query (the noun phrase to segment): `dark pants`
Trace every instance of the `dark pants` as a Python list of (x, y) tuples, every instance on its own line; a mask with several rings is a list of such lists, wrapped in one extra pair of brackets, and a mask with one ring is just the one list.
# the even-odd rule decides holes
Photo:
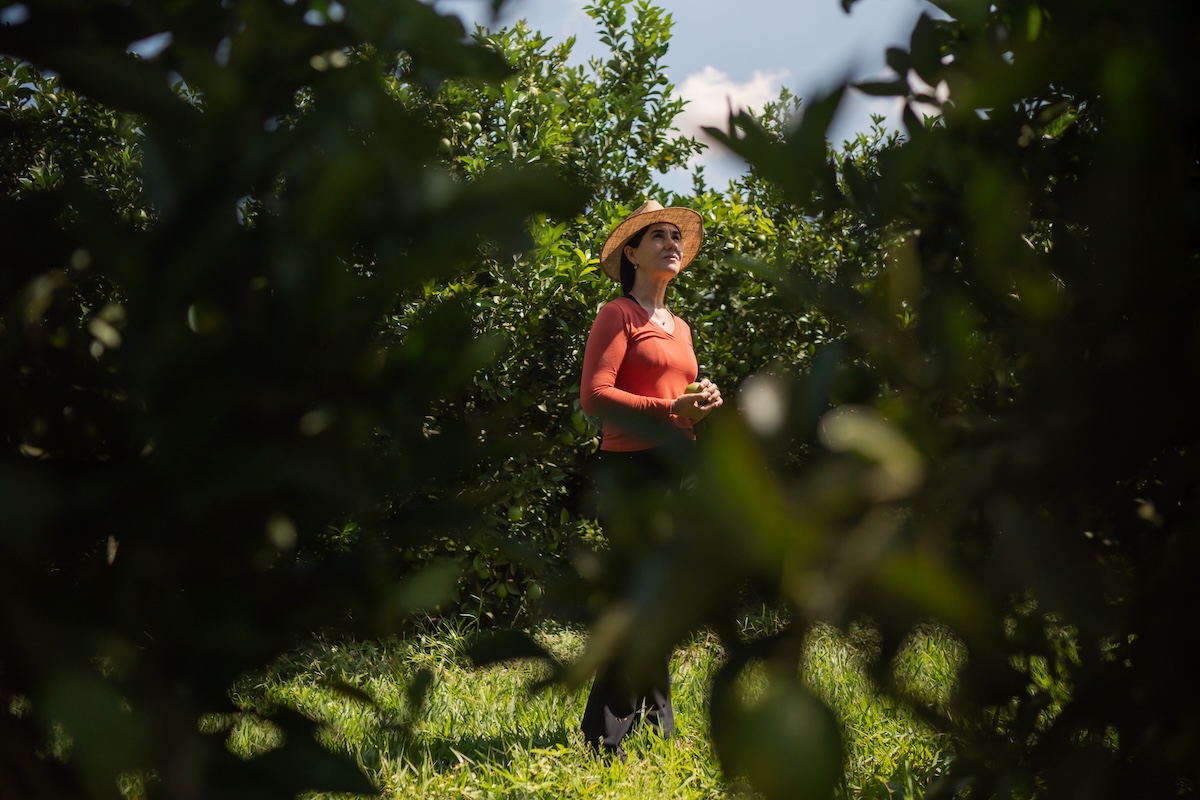
[[(654, 535), (639, 524), (664, 505), (663, 500), (669, 495), (678, 493), (684, 488), (689, 449), (680, 451), (655, 449), (622, 453), (600, 451), (594, 474), (599, 497), (598, 516), (614, 551), (611, 572), (620, 577), (632, 574), (639, 559), (655, 547)], [(649, 670), (635, 676), (617, 659), (599, 671), (593, 683), (581, 722), (581, 729), (588, 745), (599, 752), (625, 757), (621, 742), (641, 720), (646, 722), (665, 738), (673, 734), (675, 725), (670, 693), (669, 664), (670, 656), (668, 652)]]
[(587, 742), (595, 751), (614, 754), (623, 759), (625, 754), (620, 744), (639, 721), (644, 721), (653, 727), (663, 738), (669, 738), (674, 732), (674, 714), (670, 696), (669, 659), (664, 659), (658, 673), (636, 683), (620, 666), (611, 666), (598, 674), (593, 684), (582, 719), (581, 728)]

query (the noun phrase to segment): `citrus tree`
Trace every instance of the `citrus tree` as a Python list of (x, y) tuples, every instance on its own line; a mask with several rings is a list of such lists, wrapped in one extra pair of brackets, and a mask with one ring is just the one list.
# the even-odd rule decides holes
[[(5, 370), (0, 495), (7, 513), (0, 545), (0, 789), (15, 796), (106, 796), (118, 781), (146, 780), (149, 796), (294, 794), (303, 789), (371, 791), (357, 770), (314, 746), (310, 721), (283, 708), (271, 715), (286, 744), (249, 763), (230, 756), (222, 740), (234, 720), (230, 684), (312, 634), (379, 636), (403, 631), (413, 617), (450, 609), (513, 614), (557, 577), (552, 613), (577, 614), (580, 595), (567, 553), (598, 541), (583, 500), (584, 466), (597, 435), (577, 406), (580, 353), (593, 313), (614, 289), (596, 274), (596, 242), (615, 222), (654, 190), (653, 176), (695, 154), (698, 144), (670, 129), (680, 106), (661, 70), (671, 21), (651, 5), (607, 0), (589, 8), (613, 53), (583, 66), (567, 65), (569, 50), (523, 28), (469, 36), (421, 2), (244, 4), (208, 8), (135, 2), (73, 7), (36, 3), (4, 7), (0, 38), (4, 268), (0, 275), (0, 354)], [(714, 225), (708, 253), (695, 272), (720, 269), (730, 250), (768, 230), (760, 212), (732, 211), (712, 192), (697, 202)], [(713, 351), (712, 374), (732, 379), (755, 368)], [(681, 305), (717, 324), (699, 288), (680, 294)]]
[[(948, 771), (926, 788), (933, 796), (1194, 796), (1195, 696), (1186, 667), (1194, 649), (1195, 594), (1186, 576), (1195, 548), (1195, 424), (1189, 403), (1197, 340), (1192, 304), (1198, 254), (1196, 105), (1175, 90), (1196, 72), (1192, 16), (1152, 5), (1015, 2), (937, 4), (942, 13), (920, 19), (907, 46), (887, 53), (894, 77), (852, 88), (905, 102), (904, 138), (831, 153), (824, 136), (846, 88), (775, 115), (736, 114), (717, 136), (755, 168), (711, 219), (740, 260), (708, 252), (697, 265), (720, 291), (682, 281), (680, 295), (690, 314), (709, 323), (722, 368), (747, 390), (745, 412), (706, 422), (702, 486), (675, 510), (681, 522), (629, 579), (645, 591), (603, 610), (595, 628), (605, 634), (565, 675), (581, 682), (601, 659), (650, 660), (700, 625), (719, 631), (730, 657), (713, 685), (712, 720), (716, 746), (729, 773), (745, 773), (769, 797), (829, 796), (839, 776), (838, 726), (798, 673), (798, 654), (813, 623), (874, 619), (884, 639), (877, 665), (880, 683), (959, 743)], [(914, 625), (931, 618), (957, 633), (969, 653), (954, 706), (944, 714), (889, 687), (888, 664)], [(745, 642), (734, 624), (739, 592), (747, 586), (787, 608), (792, 623), (775, 636)], [(738, 689), (744, 670), (765, 661), (772, 681), (764, 697), (747, 700)], [(755, 304), (755, 280), (772, 285)], [(797, 323), (813, 326), (788, 346)]]
[(230, 683), (318, 630), (381, 636), (451, 596), (458, 571), (406, 562), (399, 551), (430, 531), (476, 524), (477, 505), (428, 490), (478, 463), (478, 441), (460, 430), (429, 430), (430, 409), (460, 400), (490, 353), (452, 308), (413, 319), (400, 341), (381, 336), (382, 324), (406, 296), (488, 251), (500, 256), (528, 242), (525, 220), (539, 213), (571, 218), (586, 196), (552, 167), (499, 168), (463, 181), (438, 152), (443, 130), (397, 99), (396, 85), (433, 94), (449, 76), (496, 83), (512, 73), (498, 53), (468, 40), (460, 24), (417, 1), (344, 3), (6, 4), (0, 10), (0, 227), (5, 243), (0, 274), (0, 362), (3, 366), (0, 476), (0, 795), (8, 797), (112, 797), (119, 781), (146, 776), (148, 796), (291, 796), (308, 789), (374, 791), (358, 770), (317, 746), (306, 718), (282, 708), (272, 716), (286, 743), (263, 758), (243, 762), (224, 747)]
[[(474, 391), (438, 409), (433, 426), (468, 427), (492, 453), (445, 492), (469, 491), (487, 511), (487, 523), (475, 529), (447, 531), (438, 540), (408, 550), (414, 560), (445, 556), (464, 567), (456, 604), (485, 622), (529, 611), (573, 618), (579, 614), (574, 556), (604, 542), (589, 505), (589, 463), (598, 444), (598, 428), (580, 410), (578, 381), (586, 333), (599, 306), (620, 292), (598, 269), (598, 248), (608, 230), (648, 196), (695, 208), (705, 218), (706, 240), (697, 262), (673, 287), (671, 303), (693, 325), (702, 371), (735, 399), (742, 381), (759, 372), (789, 372), (819, 357), (849, 386), (833, 347), (840, 329), (809, 300), (782, 305), (772, 283), (746, 266), (785, 256), (810, 266), (812, 281), (831, 282), (837, 265), (873, 274), (879, 236), (849, 212), (820, 220), (785, 202), (768, 182), (754, 175), (718, 192), (696, 176), (694, 193), (670, 195), (655, 186), (654, 175), (692, 156), (702, 145), (673, 131), (672, 122), (682, 108), (660, 66), (670, 41), (670, 17), (648, 3), (609, 0), (586, 7), (611, 54), (580, 65), (570, 63), (571, 42), (554, 45), (521, 23), (504, 31), (476, 31), (475, 40), (503, 57), (515, 73), (499, 85), (450, 80), (436, 93), (402, 92), (402, 102), (437, 122), (443, 133), (439, 148), (449, 167), (470, 181), (508, 163), (560, 163), (574, 181), (589, 182), (586, 213), (570, 219), (541, 218), (532, 221), (533, 248), (516, 259), (498, 259), (488, 252), (452, 279), (425, 284), (391, 319), (390, 335), (402, 340), (410, 320), (451, 306), (466, 317), (476, 333), (495, 342), (496, 358), (473, 378)], [(849, 145), (844, 158), (868, 166), (891, 142), (879, 127)], [(782, 137), (800, 102), (787, 93), (760, 113), (774, 135)], [(539, 603), (548, 580), (560, 590)], [(804, 444), (788, 448), (794, 462)]]
[[(682, 107), (660, 65), (670, 38), (671, 18), (653, 5), (605, 0), (586, 6), (611, 54), (582, 64), (569, 63), (573, 42), (554, 44), (522, 23), (497, 31), (475, 30), (472, 39), (484, 52), (495, 54), (511, 71), (506, 80), (486, 82), (467, 77), (443, 82), (433, 91), (398, 80), (389, 87), (401, 105), (439, 130), (438, 158), (458, 181), (471, 185), (508, 168), (553, 165), (584, 198), (586, 214), (532, 217), (518, 229), (530, 237), (530, 247), (517, 256), (485, 246), (463, 268), (405, 291), (381, 325), (381, 341), (397, 346), (412, 338), (412, 326), (437, 317), (478, 337), (474, 348), (488, 355), (487, 364), (471, 373), (468, 392), (431, 407), (426, 430), (440, 437), (451, 431), (477, 442), (477, 457), (471, 467), (426, 488), (431, 496), (467, 496), (483, 514), (469, 525), (440, 529), (427, 540), (413, 540), (402, 517), (396, 521), (405, 556), (416, 564), (444, 558), (460, 567), (462, 580), (448, 604), (487, 623), (533, 609), (547, 581), (570, 580), (572, 550), (581, 542), (594, 542), (598, 534), (587, 506), (586, 460), (596, 446), (597, 432), (578, 409), (578, 381), (584, 340), (597, 307), (613, 294), (597, 267), (597, 239), (629, 206), (655, 190), (652, 176), (688, 159), (701, 145), (673, 130), (672, 123)], [(399, 509), (412, 498), (398, 497), (388, 502)]]
[[(105, 797), (117, 781), (147, 775), (149, 796), (293, 794), (308, 789), (372, 791), (357, 770), (314, 745), (310, 721), (284, 708), (272, 714), (284, 746), (247, 762), (227, 754), (231, 683), (317, 631), (371, 637), (403, 631), (414, 615), (477, 608), (480, 616), (529, 610), (594, 620), (601, 635), (560, 677), (581, 683), (602, 659), (652, 659), (701, 626), (718, 632), (729, 656), (712, 689), (713, 734), (729, 774), (748, 774), (768, 796), (827, 796), (841, 771), (837, 724), (795, 669), (812, 623), (876, 619), (883, 637), (879, 674), (914, 623), (935, 617), (960, 635), (971, 653), (952, 715), (916, 706), (962, 742), (944, 789), (981, 795), (1193, 793), (1194, 694), (1176, 653), (1194, 650), (1186, 572), (1194, 546), (1194, 426), (1187, 405), (1196, 338), (1189, 304), (1196, 258), (1194, 104), (1174, 89), (1195, 72), (1187, 16), (1068, 2), (949, 3), (888, 57), (896, 76), (858, 89), (905, 99), (904, 139), (874, 130), (835, 153), (824, 138), (841, 96), (780, 101), (717, 132), (754, 170), (726, 190), (670, 196), (654, 185), (660, 171), (687, 161), (700, 145), (671, 128), (681, 107), (662, 71), (671, 19), (648, 3), (602, 0), (587, 6), (610, 52), (584, 65), (526, 26), (472, 35), (417, 0), (164, 6), (139, 1), (104, 4), (18, 3), (0, 8), (0, 232), (0, 358), (3, 362), (0, 573), (0, 795)], [(702, 367), (732, 402), (702, 428), (701, 491), (683, 498), (658, 553), (626, 576), (647, 589), (634, 603), (595, 605), (604, 594), (571, 556), (604, 545), (586, 506), (586, 463), (597, 434), (576, 404), (582, 347), (595, 309), (616, 292), (595, 269), (603, 234), (648, 196), (701, 211), (708, 233), (703, 253), (673, 288), (671, 303), (694, 324)], [(748, 591), (785, 610), (793, 624), (763, 640), (743, 641), (736, 622)], [(772, 685), (751, 703), (737, 689), (744, 669), (766, 662)]]
[[(783, 138), (747, 114), (715, 134), (751, 162), (777, 198), (816, 220), (850, 215), (878, 236), (881, 258), (873, 275), (834, 257), (830, 282), (812, 281), (813, 262), (787, 254), (764, 265), (785, 302), (812, 303), (837, 324), (849, 387), (815, 362), (773, 390), (792, 412), (770, 438), (749, 424), (721, 428), (705, 519), (725, 521), (720, 531), (688, 542), (688, 553), (708, 546), (714, 563), (705, 583), (694, 558), (686, 567), (689, 580), (710, 586), (743, 578), (766, 586), (792, 610), (793, 628), (773, 640), (744, 643), (729, 635), (732, 657), (714, 693), (713, 721), (745, 735), (716, 740), (726, 765), (751, 772), (769, 797), (821, 792), (836, 733), (795, 672), (795, 652), (813, 620), (876, 619), (886, 643), (878, 665), (884, 682), (893, 649), (916, 620), (936, 618), (962, 636), (969, 654), (951, 714), (923, 710), (930, 721), (957, 736), (958, 753), (931, 796), (1195, 796), (1196, 695), (1186, 668), (1195, 649), (1195, 593), (1187, 574), (1196, 548), (1196, 424), (1189, 400), (1198, 353), (1193, 303), (1198, 253), (1196, 103), (1173, 90), (1197, 72), (1196, 52), (1185, 39), (1197, 20), (1159, 5), (1013, 1), (1000, 3), (942, 2), (915, 26), (908, 46), (888, 51), (891, 79), (861, 84), (858, 90), (904, 101), (905, 138), (866, 164), (832, 156), (821, 143), (840, 93), (812, 102)], [(743, 667), (760, 658), (774, 666), (769, 702), (747, 703), (732, 690)], [(808, 443), (810, 456), (788, 477), (771, 468), (780, 434)], [(695, 617), (676, 613), (661, 620), (677, 627)], [(739, 551), (731, 553), (719, 536), (738, 537)]]

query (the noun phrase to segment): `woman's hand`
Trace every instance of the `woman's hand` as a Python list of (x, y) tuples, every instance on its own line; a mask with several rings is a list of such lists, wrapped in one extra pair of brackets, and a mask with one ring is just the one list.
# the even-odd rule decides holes
[(672, 414), (696, 421), (703, 420), (710, 413), (721, 406), (723, 402), (719, 389), (716, 384), (707, 379), (703, 379), (699, 383), (698, 391), (682, 394), (674, 400), (672, 406)]

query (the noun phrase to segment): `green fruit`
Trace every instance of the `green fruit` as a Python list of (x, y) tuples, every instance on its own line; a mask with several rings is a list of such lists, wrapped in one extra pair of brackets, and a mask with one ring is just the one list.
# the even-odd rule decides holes
[(701, 386), (699, 382), (694, 382), (686, 386), (685, 393), (696, 393), (701, 391)]

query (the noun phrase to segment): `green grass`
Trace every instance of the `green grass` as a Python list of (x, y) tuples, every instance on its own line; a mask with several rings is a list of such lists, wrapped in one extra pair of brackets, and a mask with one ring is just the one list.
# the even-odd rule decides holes
[[(750, 789), (725, 779), (709, 742), (705, 706), (709, 681), (724, 655), (715, 637), (699, 634), (676, 651), (672, 663), (672, 689), (677, 719), (677, 737), (664, 742), (642, 728), (626, 745), (631, 757), (626, 764), (599, 762), (588, 754), (576, 729), (586, 698), (586, 687), (573, 691), (555, 685), (531, 695), (527, 687), (546, 676), (545, 666), (512, 661), (484, 669), (472, 669), (462, 657), (469, 637), (460, 625), (440, 623), (404, 640), (340, 645), (318, 642), (282, 661), (268, 676), (243, 682), (235, 691), (235, 701), (248, 712), (286, 705), (324, 723), (322, 740), (330, 749), (351, 754), (389, 798), (662, 798), (754, 797)], [(816, 627), (807, 639), (801, 671), (811, 688), (828, 703), (842, 723), (848, 759), (842, 796), (853, 798), (920, 797), (926, 784), (946, 763), (950, 742), (921, 723), (907, 708), (882, 696), (868, 677), (867, 666), (877, 658), (879, 645), (873, 628), (863, 624), (844, 634), (827, 627)], [(897, 686), (937, 708), (946, 706), (963, 654), (953, 638), (934, 627), (915, 630), (892, 667)], [(204, 721), (207, 730), (226, 730), (230, 749), (247, 757), (278, 745), (280, 733), (249, 713)], [(564, 661), (580, 654), (586, 640), (581, 630), (545, 625), (532, 631), (541, 644)], [(409, 706), (408, 691), (422, 673), (433, 679), (420, 712)], [(763, 672), (752, 668), (742, 677), (743, 690), (752, 695), (766, 679)], [(748, 636), (774, 622), (768, 618), (748, 623)]]

